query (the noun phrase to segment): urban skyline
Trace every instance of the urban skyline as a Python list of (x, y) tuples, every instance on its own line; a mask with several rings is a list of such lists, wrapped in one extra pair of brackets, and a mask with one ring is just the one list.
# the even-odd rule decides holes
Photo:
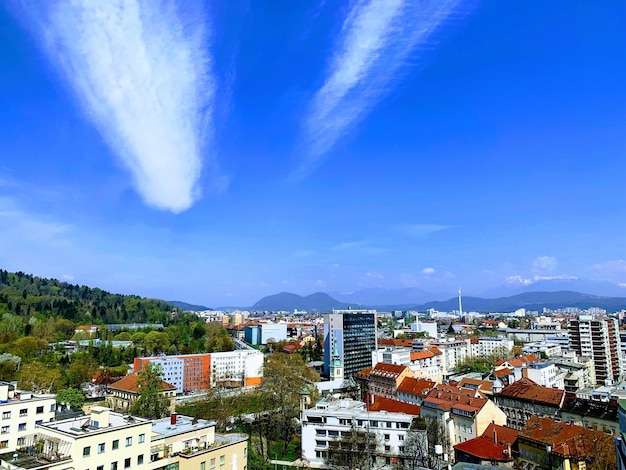
[(477, 295), (496, 289), (572, 279), (608, 281), (617, 288), (626, 285), (623, 206), (626, 52), (623, 24), (626, 5), (609, 1), (573, 4), (567, 1), (506, 3), (367, 1), (284, 6), (240, 1), (167, 8), (159, 2), (138, 1), (95, 7), (5, 0), (0, 8), (0, 95), (3, 105), (0, 119), (0, 266), (11, 271), (22, 271), (119, 292), (209, 305), (249, 305), (266, 295), (284, 291), (301, 294), (415, 287), (434, 293)]

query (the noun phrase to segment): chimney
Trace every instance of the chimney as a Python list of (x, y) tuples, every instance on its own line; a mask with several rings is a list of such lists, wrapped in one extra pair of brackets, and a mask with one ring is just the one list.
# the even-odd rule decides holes
[(170, 424), (172, 425), (176, 425), (177, 423), (177, 414), (175, 413), (171, 413), (170, 420)]

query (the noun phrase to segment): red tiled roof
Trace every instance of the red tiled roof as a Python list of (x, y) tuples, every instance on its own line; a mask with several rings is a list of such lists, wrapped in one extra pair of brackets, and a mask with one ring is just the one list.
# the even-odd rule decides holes
[(477, 437), (458, 444), (453, 447), (459, 451), (485, 461), (490, 461), (509, 462), (513, 460), (511, 456), (508, 446), (494, 443), (493, 440), (482, 436)]
[(412, 352), (410, 354), (410, 360), (413, 361), (424, 359), (432, 358), (436, 354), (428, 350), (424, 350), (426, 351)]
[(544, 387), (539, 385), (527, 378), (523, 378), (505, 387), (498, 395), (499, 396), (544, 404), (552, 406), (561, 407), (563, 403), (566, 391)]
[(447, 410), (464, 405), (472, 408), (465, 411), (478, 411), (482, 409), (488, 401), (488, 398), (475, 398), (475, 391), (468, 389), (439, 385), (431, 390), (423, 401), (423, 405), (433, 405), (433, 407)]
[(406, 403), (400, 401), (382, 397), (374, 396), (374, 403), (368, 403), (367, 407), (368, 411), (382, 411), (403, 413), (411, 415), (419, 416), (420, 412), (420, 408), (419, 406)]
[(399, 376), (409, 368), (409, 367), (401, 365), (380, 362), (370, 371), (369, 375), (380, 376)]
[(432, 381), (425, 379), (419, 379), (411, 377), (406, 377), (400, 384), (397, 389), (398, 393), (402, 392), (408, 394), (422, 396), (429, 390), (435, 387), (436, 383)]
[(518, 438), (527, 440), (544, 445), (548, 445), (552, 446), (552, 452), (562, 457), (574, 457), (582, 459), (594, 456), (598, 448), (604, 448), (598, 441), (604, 441), (607, 445), (614, 437), (601, 431), (594, 431), (578, 425), (557, 422), (549, 418), (540, 418), (535, 415), (533, 415), (520, 432)]
[(513, 445), (517, 439), (519, 434), (517, 430), (504, 426), (498, 425), (494, 423), (490, 423), (481, 436), (491, 439), (493, 441), (503, 445)]
[[(138, 392), (140, 387), (138, 381), (138, 374), (130, 374), (114, 383), (108, 386), (112, 388), (119, 390), (133, 392)], [(176, 387), (162, 380), (161, 385), (164, 391), (176, 390)]]
[(499, 378), (505, 377), (506, 376), (511, 375), (514, 373), (513, 369), (505, 368), (501, 368), (503, 369), (498, 369), (494, 371), (494, 375)]

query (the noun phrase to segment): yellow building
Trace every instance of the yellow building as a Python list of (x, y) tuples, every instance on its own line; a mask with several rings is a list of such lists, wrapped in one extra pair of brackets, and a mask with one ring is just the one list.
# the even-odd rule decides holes
[(155, 421), (115, 412), (105, 407), (92, 407), (90, 415), (38, 425), (34, 434), (25, 437), (22, 446), (15, 451), (0, 454), (0, 467), (7, 470), (121, 470), (131, 469), (162, 470), (245, 470), (247, 463), (247, 434), (220, 435), (215, 433), (214, 421), (196, 420), (189, 417), (173, 415), (167, 418)]

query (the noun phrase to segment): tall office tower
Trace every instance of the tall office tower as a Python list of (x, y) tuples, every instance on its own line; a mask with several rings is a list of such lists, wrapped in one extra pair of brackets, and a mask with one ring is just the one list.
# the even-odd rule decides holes
[(324, 315), (324, 372), (332, 380), (338, 380), (352, 377), (365, 368), (372, 366), (372, 352), (377, 348), (376, 310), (333, 310), (333, 312)]
[(570, 341), (570, 346), (578, 355), (592, 358), (595, 366), (596, 384), (604, 385), (607, 379), (614, 383), (621, 379), (623, 364), (621, 354), (621, 344), (617, 320), (609, 318), (595, 318), (590, 315), (580, 315), (577, 320), (572, 320), (569, 327)]

